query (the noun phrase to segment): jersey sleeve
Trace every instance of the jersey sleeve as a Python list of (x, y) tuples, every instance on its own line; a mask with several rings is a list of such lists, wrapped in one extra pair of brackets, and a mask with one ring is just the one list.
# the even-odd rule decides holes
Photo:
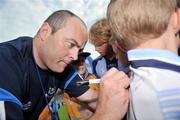
[[(23, 78), (23, 73), (24, 73), (22, 69), (21, 68), (22, 60), (21, 62), (20, 56), (16, 49), (10, 46), (6, 46), (2, 45), (0, 47), (0, 83), (0, 88), (1, 88), (9, 92), (16, 97), (16, 98), (20, 100), (22, 93), (23, 90), (21, 86)], [(0, 97), (0, 101), (3, 102), (4, 102), (4, 108), (6, 115), (6, 119), (11, 118), (13, 113), (14, 115), (13, 119), (18, 119), (22, 117), (24, 117), (23, 116), (22, 112), (21, 107), (18, 106), (18, 104), (8, 101), (5, 101), (7, 100)], [(21, 116), (16, 116), (19, 115)]]
[(0, 88), (2, 88), (12, 93), (13, 94), (18, 98), (20, 98), (22, 89), (21, 84), (22, 84), (23, 76), (24, 72), (21, 66), (22, 66), (22, 61), (20, 57), (20, 56), (16, 50), (10, 47), (9, 48), (2, 46), (0, 46), (0, 77)]
[(23, 114), (22, 108), (18, 105), (12, 102), (6, 101), (4, 103), (4, 107), (0, 109), (4, 109), (4, 113), (2, 114), (5, 114), (6, 120), (23, 120), (24, 119)]

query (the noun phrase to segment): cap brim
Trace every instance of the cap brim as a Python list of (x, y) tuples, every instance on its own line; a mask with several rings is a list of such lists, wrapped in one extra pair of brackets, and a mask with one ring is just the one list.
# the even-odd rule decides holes
[(79, 54), (78, 57), (82, 57), (86, 58), (92, 54), (88, 52), (83, 52)]

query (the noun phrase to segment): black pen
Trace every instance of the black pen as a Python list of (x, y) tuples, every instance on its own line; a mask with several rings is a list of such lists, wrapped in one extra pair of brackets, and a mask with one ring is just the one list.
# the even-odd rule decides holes
[(96, 84), (100, 83), (100, 79), (89, 79), (91, 80), (87, 80), (77, 81), (76, 84), (77, 86), (86, 85), (92, 84)]
[[(99, 84), (101, 79), (89, 79), (91, 80), (87, 80), (77, 81), (76, 84), (78, 86), (86, 85), (93, 84)], [(123, 88), (128, 89), (130, 88), (130, 85), (129, 84), (128, 86)]]

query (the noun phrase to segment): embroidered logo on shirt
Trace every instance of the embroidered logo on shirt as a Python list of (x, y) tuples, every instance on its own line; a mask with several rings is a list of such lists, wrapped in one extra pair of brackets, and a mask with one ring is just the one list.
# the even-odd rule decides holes
[(46, 94), (47, 99), (48, 98), (52, 98), (54, 96), (55, 92), (56, 89), (53, 87), (49, 87), (48, 92)]

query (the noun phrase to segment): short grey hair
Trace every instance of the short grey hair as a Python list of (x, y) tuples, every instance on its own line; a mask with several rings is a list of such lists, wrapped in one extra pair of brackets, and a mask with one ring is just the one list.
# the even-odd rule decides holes
[(81, 21), (84, 25), (86, 28), (86, 25), (82, 19), (81, 18), (70, 11), (66, 10), (59, 10), (57, 11), (56, 11), (49, 16), (44, 22), (47, 22), (50, 26), (52, 29), (52, 34), (53, 34), (63, 27), (64, 27), (69, 18), (74, 17), (75, 17), (81, 20)]

